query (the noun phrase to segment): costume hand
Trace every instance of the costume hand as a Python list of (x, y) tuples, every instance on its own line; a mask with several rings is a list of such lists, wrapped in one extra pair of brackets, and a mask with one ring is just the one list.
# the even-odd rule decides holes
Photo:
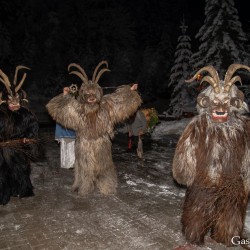
[(134, 83), (130, 89), (133, 90), (137, 90), (138, 86), (137, 82), (135, 85)]
[(63, 95), (65, 95), (69, 93), (69, 87), (64, 87), (63, 90)]
[(143, 135), (143, 131), (139, 131), (138, 135), (140, 136)]

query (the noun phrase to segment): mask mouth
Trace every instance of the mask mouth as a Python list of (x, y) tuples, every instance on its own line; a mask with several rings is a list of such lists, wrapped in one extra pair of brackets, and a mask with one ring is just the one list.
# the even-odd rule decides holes
[(97, 99), (93, 97), (91, 97), (87, 99), (87, 102), (90, 103), (96, 103), (97, 101)]
[(20, 109), (20, 104), (13, 104), (9, 103), (8, 106), (8, 107), (11, 111), (15, 111)]
[(213, 111), (212, 114), (212, 120), (215, 122), (222, 123), (227, 121), (228, 119), (228, 112), (220, 111)]

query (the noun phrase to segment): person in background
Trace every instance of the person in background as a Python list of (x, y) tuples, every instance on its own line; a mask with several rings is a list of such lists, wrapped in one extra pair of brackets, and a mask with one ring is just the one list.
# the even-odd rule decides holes
[(145, 116), (143, 112), (139, 109), (138, 109), (133, 116), (131, 116), (127, 124), (129, 141), (128, 139), (128, 149), (131, 150), (133, 146), (135, 139), (133, 138), (138, 138), (137, 141), (137, 154), (139, 158), (143, 158), (143, 152), (142, 135), (147, 132), (147, 121)]
[(66, 128), (62, 126), (58, 123), (56, 123), (55, 135), (55, 139), (60, 145), (60, 164), (61, 168), (64, 168), (69, 169), (74, 167), (75, 157), (75, 131)]
[[(71, 169), (74, 168), (75, 156), (75, 140), (76, 136), (75, 131), (67, 128), (58, 123), (56, 123), (55, 135), (55, 139), (60, 145), (60, 164), (61, 168)], [(69, 88), (64, 88), (63, 93), (66, 94), (68, 93), (76, 97), (78, 93), (78, 89), (76, 85), (72, 84)]]

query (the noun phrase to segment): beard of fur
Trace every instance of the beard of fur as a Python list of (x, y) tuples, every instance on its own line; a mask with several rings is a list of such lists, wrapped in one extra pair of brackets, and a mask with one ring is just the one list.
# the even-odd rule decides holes
[(96, 128), (97, 124), (97, 111), (91, 111), (93, 112), (88, 112), (86, 115), (86, 120), (87, 124), (86, 124), (89, 131), (89, 133), (91, 136), (92, 137), (97, 138), (95, 137), (99, 137), (97, 127)]
[(99, 103), (91, 104), (90, 104), (87, 102), (85, 102), (84, 107), (85, 113), (86, 115), (90, 115), (94, 113), (97, 113), (98, 112), (100, 107)]
[[(210, 117), (206, 115), (202, 115), (198, 120), (195, 126), (196, 135), (199, 135), (199, 138), (196, 143), (198, 143), (197, 148), (196, 154), (197, 164), (197, 175), (196, 179), (201, 177), (198, 176), (202, 174), (204, 180), (204, 175), (209, 176), (212, 182), (218, 182), (221, 176), (231, 175), (234, 179), (236, 173), (242, 172), (242, 160), (248, 148), (248, 143), (247, 139), (246, 127), (244, 119), (240, 119), (235, 116), (231, 116), (229, 122), (220, 124), (214, 123), (211, 121)], [(192, 134), (191, 136), (190, 141), (196, 141), (197, 138), (192, 138)]]

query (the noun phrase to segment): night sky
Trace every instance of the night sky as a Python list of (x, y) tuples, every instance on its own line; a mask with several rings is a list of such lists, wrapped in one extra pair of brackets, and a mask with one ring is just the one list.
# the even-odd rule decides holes
[[(67, 84), (69, 80), (67, 69), (68, 64), (73, 62), (78, 63), (86, 69), (87, 73), (91, 75), (95, 66), (102, 60), (107, 60), (112, 71), (109, 75), (102, 78), (104, 86), (115, 85), (135, 81), (141, 82), (142, 91), (157, 94), (170, 95), (169, 91), (161, 88), (169, 79), (170, 71), (174, 61), (174, 54), (177, 43), (177, 38), (181, 34), (179, 26), (181, 21), (184, 17), (188, 26), (188, 34), (191, 38), (193, 50), (197, 50), (199, 44), (195, 37), (204, 21), (204, 12), (205, 0), (129, 0), (125, 1), (105, 0), (66, 0), (62, 1), (56, 0), (28, 0), (21, 2), (17, 0), (1, 0), (0, 5), (1, 12), (0, 21), (0, 68), (9, 75), (13, 73), (15, 66), (21, 64), (32, 68), (32, 74), (29, 79), (33, 82), (32, 89), (33, 93), (42, 89), (41, 94), (53, 96), (60, 91), (63, 85)], [(239, 13), (239, 17), (245, 32), (249, 32), (249, 17), (246, 6), (246, 1), (240, 0), (235, 0), (235, 5)]]

